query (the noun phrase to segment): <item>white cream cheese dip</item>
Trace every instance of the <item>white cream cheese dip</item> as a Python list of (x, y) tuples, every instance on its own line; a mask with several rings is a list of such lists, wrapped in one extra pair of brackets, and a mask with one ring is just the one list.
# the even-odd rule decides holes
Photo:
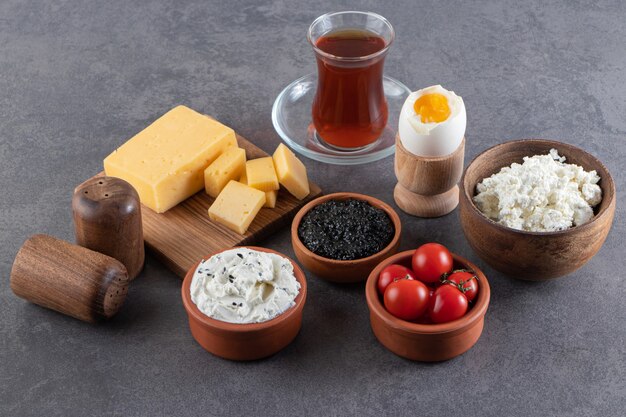
[(300, 284), (295, 277), (292, 263), (287, 259), (277, 254), (262, 252), (246, 248), (237, 248), (222, 252), (200, 263), (193, 276), (190, 288), (191, 298), (201, 312), (214, 319), (231, 323), (258, 323), (273, 319), (295, 305), (295, 299), (300, 289)]

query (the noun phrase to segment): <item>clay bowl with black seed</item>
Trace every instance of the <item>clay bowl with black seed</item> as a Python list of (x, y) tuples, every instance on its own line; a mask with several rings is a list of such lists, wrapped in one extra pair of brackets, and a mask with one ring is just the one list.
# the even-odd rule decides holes
[(483, 331), (484, 319), (490, 300), (490, 287), (487, 279), (483, 272), (472, 263), (463, 257), (453, 254), (454, 269), (471, 269), (478, 279), (479, 287), (478, 294), (471, 307), (463, 317), (446, 323), (436, 324), (425, 324), (410, 322), (397, 318), (387, 311), (379, 294), (377, 288), (378, 277), (383, 269), (392, 264), (399, 264), (410, 268), (414, 250), (408, 250), (389, 257), (380, 263), (371, 273), (368, 278), (365, 291), (367, 304), (370, 311), (370, 322), (373, 333), (382, 345), (395, 354), (410, 360), (429, 362), (449, 360), (464, 353), (477, 343)]
[[(259, 323), (242, 324), (225, 322), (211, 318), (202, 313), (191, 299), (190, 288), (193, 276), (200, 262), (196, 263), (187, 273), (184, 279), (181, 292), (183, 304), (188, 316), (190, 329), (193, 337), (204, 349), (215, 355), (229, 360), (244, 361), (261, 359), (275, 354), (291, 343), (297, 335), (301, 327), (303, 309), (306, 300), (307, 290), (306, 278), (302, 270), (294, 261), (282, 254), (270, 249), (245, 245), (246, 248), (262, 252), (277, 254), (290, 261), (294, 269), (294, 274), (301, 287), (299, 293), (295, 299), (295, 305), (273, 319)], [(229, 248), (203, 257), (203, 261), (226, 250), (234, 249)]]
[[(337, 283), (352, 283), (365, 281), (373, 268), (383, 260), (397, 252), (400, 243), (401, 229), (401, 222), (399, 217), (392, 207), (380, 200), (363, 194), (342, 192), (326, 195), (313, 200), (304, 206), (296, 215), (292, 223), (291, 230), (292, 247), (297, 258), (304, 267), (317, 276), (325, 280)], [(333, 200), (348, 200), (351, 199), (366, 201), (372, 206), (385, 212), (391, 221), (394, 228), (394, 233), (391, 241), (384, 249), (372, 255), (363, 258), (351, 260), (337, 260), (318, 255), (307, 248), (301, 240), (298, 232), (300, 224), (306, 214), (315, 207), (323, 203)]]
[[(607, 168), (596, 158), (582, 149), (569, 144), (556, 141), (537, 139), (527, 139), (502, 143), (486, 150), (477, 156), (468, 166), (461, 180), (460, 187), (460, 218), (462, 229), (470, 245), (479, 257), (495, 269), (509, 276), (523, 280), (542, 281), (560, 277), (574, 272), (590, 260), (601, 248), (610, 230), (614, 216), (616, 204), (615, 184)], [(523, 157), (547, 154), (553, 148), (566, 158), (566, 163), (580, 165), (587, 171), (595, 170), (601, 179), (598, 184), (602, 190), (602, 200), (594, 209), (594, 217), (587, 223), (564, 230), (551, 232), (533, 232), (513, 229), (493, 221), (482, 214), (473, 201), (478, 183), (514, 162), (523, 163)]]

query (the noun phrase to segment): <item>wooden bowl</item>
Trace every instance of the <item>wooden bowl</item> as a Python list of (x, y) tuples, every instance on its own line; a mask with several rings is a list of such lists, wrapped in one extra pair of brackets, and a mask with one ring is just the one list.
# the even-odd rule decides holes
[[(597, 253), (608, 235), (613, 220), (616, 202), (614, 182), (606, 167), (597, 159), (583, 150), (569, 144), (547, 140), (529, 139), (508, 142), (494, 146), (477, 156), (468, 166), (461, 181), (460, 208), (461, 225), (467, 240), (478, 256), (495, 269), (513, 277), (526, 280), (540, 281), (564, 276), (580, 268)], [(601, 179), (599, 183), (603, 194), (601, 203), (594, 209), (595, 215), (588, 223), (561, 231), (551, 232), (532, 232), (516, 230), (497, 223), (484, 216), (473, 203), (472, 198), (476, 193), (476, 184), (514, 162), (523, 163), (523, 157), (548, 153), (551, 148), (557, 149), (559, 154), (567, 158), (566, 162), (580, 165), (587, 171), (596, 170)]]
[[(373, 197), (361, 194), (343, 192), (326, 195), (313, 200), (304, 206), (295, 216), (291, 228), (292, 247), (297, 258), (305, 268), (321, 278), (335, 283), (352, 283), (364, 281), (372, 269), (385, 258), (397, 252), (400, 243), (401, 229), (400, 218), (391, 206)], [(392, 222), (395, 230), (392, 240), (383, 250), (368, 257), (352, 260), (337, 260), (323, 257), (312, 252), (303, 244), (298, 235), (298, 229), (303, 217), (314, 207), (330, 200), (346, 200), (353, 199), (366, 201), (372, 206), (382, 210), (388, 215)]]
[[(243, 361), (259, 359), (273, 355), (291, 343), (298, 333), (301, 327), (303, 308), (306, 300), (307, 286), (304, 273), (294, 261), (284, 255), (270, 249), (251, 246), (246, 246), (246, 248), (279, 255), (287, 259), (293, 264), (294, 274), (301, 286), (300, 291), (295, 300), (295, 305), (275, 318), (265, 322), (246, 324), (230, 323), (210, 318), (200, 311), (191, 299), (190, 286), (195, 271), (200, 261), (189, 270), (184, 279), (182, 287), (182, 296), (183, 304), (188, 315), (190, 330), (195, 340), (206, 350), (215, 355), (226, 359)], [(205, 256), (204, 260), (224, 251), (232, 249), (230, 248)]]
[(377, 290), (377, 281), (381, 271), (387, 266), (395, 263), (410, 267), (414, 250), (409, 250), (397, 254), (386, 259), (377, 266), (370, 274), (366, 284), (366, 298), (370, 313), (370, 323), (375, 336), (387, 349), (400, 356), (408, 359), (428, 362), (448, 360), (469, 350), (478, 340), (483, 330), (484, 318), (490, 301), (490, 287), (486, 277), (474, 264), (457, 255), (453, 254), (454, 264), (455, 269), (462, 268), (473, 270), (478, 278), (479, 282), (479, 293), (472, 308), (461, 318), (450, 322), (439, 324), (421, 324), (405, 321), (394, 316), (385, 309)]

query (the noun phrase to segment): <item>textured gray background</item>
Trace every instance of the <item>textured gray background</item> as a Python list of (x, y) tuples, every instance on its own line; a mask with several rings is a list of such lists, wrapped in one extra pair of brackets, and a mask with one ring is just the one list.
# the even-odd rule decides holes
[[(236, 1), (64, 1), (2, 0), (0, 12), (0, 415), (222, 415), (504, 415), (623, 416), (626, 395), (624, 201), (626, 142), (626, 3), (591, 1), (547, 5), (545, 1), (523, 2), (397, 2), (277, 1), (266, 4)], [(372, 336), (362, 286), (342, 287), (322, 282), (309, 274), (309, 294), (302, 331), (293, 344), (274, 357), (254, 363), (234, 363), (215, 358), (201, 349), (190, 336), (179, 294), (180, 280), (149, 256), (143, 275), (133, 283), (124, 309), (111, 323), (94, 327), (27, 303), (12, 294), (8, 284), (11, 264), (20, 245), (32, 233), (46, 233), (69, 240), (73, 238), (70, 204), (73, 187), (101, 169), (101, 160), (114, 148), (176, 104), (183, 103), (220, 119), (270, 152), (279, 142), (270, 122), (271, 104), (284, 85), (315, 69), (312, 53), (304, 38), (309, 22), (325, 11), (362, 9), (380, 12), (394, 24), (398, 36), (387, 61), (387, 73), (415, 89), (440, 82), (464, 97), (468, 114), (467, 161), (489, 146), (511, 139), (533, 137), (557, 138), (580, 146), (602, 159), (612, 173), (619, 191), (615, 224), (601, 252), (582, 269), (563, 280), (540, 284), (518, 282), (496, 273), (473, 254), (462, 234), (456, 212), (440, 219), (424, 220), (403, 216), (403, 250), (434, 239), (476, 262), (490, 278), (493, 292), (483, 335), (473, 350), (453, 360), (433, 365), (408, 362), (386, 351)], [(365, 192), (392, 203), (393, 174), (391, 157), (375, 163), (357, 167), (327, 166), (305, 159), (311, 177), (327, 191)], [(292, 255), (289, 237), (286, 229), (261, 244)]]

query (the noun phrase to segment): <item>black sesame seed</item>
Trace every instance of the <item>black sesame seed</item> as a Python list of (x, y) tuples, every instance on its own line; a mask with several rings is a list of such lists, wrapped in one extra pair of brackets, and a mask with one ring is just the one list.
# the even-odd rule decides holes
[(382, 210), (374, 207), (364, 200), (348, 199), (350, 200), (331, 200), (314, 207), (303, 218), (298, 229), (299, 238), (307, 248), (318, 255), (331, 259), (346, 260), (365, 258), (383, 250), (392, 240), (395, 230), (392, 222), (388, 215)]
[(233, 307), (234, 306), (237, 306), (237, 303), (236, 302), (232, 302)]
[(241, 258), (242, 259), (243, 259), (243, 255), (241, 253), (237, 253), (237, 256)]

